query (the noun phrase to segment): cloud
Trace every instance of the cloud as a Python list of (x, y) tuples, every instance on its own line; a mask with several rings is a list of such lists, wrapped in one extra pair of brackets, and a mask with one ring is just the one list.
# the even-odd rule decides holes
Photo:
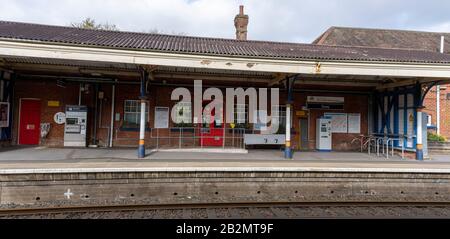
[(87, 17), (91, 17), (100, 22), (106, 22), (117, 25), (121, 30), (136, 31), (149, 31), (155, 29), (168, 33), (185, 33), (189, 35), (234, 38), (234, 27), (233, 20), (238, 10), (238, 4), (244, 4), (246, 13), (250, 15), (249, 32), (249, 39), (297, 42), (310, 42), (331, 26), (342, 26), (436, 31), (450, 31), (450, 15), (447, 10), (450, 9), (450, 2), (438, 0), (380, 0), (372, 1), (350, 0), (253, 0), (105, 0), (68, 0), (64, 1), (42, 0), (38, 1), (30, 0), (2, 0), (2, 6), (0, 10), (0, 20), (6, 20), (61, 25), (68, 25), (72, 22), (78, 22)]

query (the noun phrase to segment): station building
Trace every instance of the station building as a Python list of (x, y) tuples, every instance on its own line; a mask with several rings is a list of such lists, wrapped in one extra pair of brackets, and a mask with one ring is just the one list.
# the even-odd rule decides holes
[[(414, 31), (385, 29), (347, 28), (349, 27), (331, 27), (315, 40), (313, 44), (323, 45), (372, 47), (400, 49), (417, 49), (448, 54), (450, 53), (450, 33)], [(450, 88), (445, 84), (439, 84), (432, 88), (426, 96), (424, 100), (425, 111), (428, 115), (427, 122), (427, 127), (430, 131), (446, 137), (450, 139)]]
[[(423, 159), (422, 145), (427, 142), (423, 132), (423, 110), (425, 95), (438, 84), (447, 84), (450, 80), (450, 55), (431, 51), (353, 46), (335, 46), (246, 40), (248, 17), (242, 9), (235, 19), (237, 39), (226, 39), (84, 29), (14, 22), (0, 21), (0, 63), (1, 139), (2, 145), (37, 145), (61, 147), (123, 147), (158, 148), (240, 148), (271, 147), (284, 148), (287, 157), (292, 156), (292, 150), (317, 150), (321, 127), (317, 126), (318, 119), (331, 119), (330, 128), (326, 130), (331, 138), (331, 151), (359, 151), (361, 146), (358, 140), (373, 135), (390, 139), (396, 149), (404, 148), (418, 159)], [(180, 105), (170, 97), (174, 89), (182, 87), (194, 94), (194, 81), (201, 81), (203, 88), (216, 87), (226, 94), (226, 88), (279, 88), (280, 130), (270, 135), (260, 133), (262, 125), (250, 123), (248, 102), (234, 105), (236, 122), (227, 122), (212, 115), (213, 119), (194, 120), (193, 102)], [(177, 107), (175, 116), (183, 123), (173, 122), (170, 117), (173, 107)], [(204, 100), (201, 107), (207, 107), (208, 101)]]

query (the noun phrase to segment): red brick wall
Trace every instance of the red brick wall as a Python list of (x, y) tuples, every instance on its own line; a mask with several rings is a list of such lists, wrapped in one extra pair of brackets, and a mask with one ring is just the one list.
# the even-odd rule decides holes
[[(440, 98), (440, 134), (450, 139), (450, 101), (447, 97), (447, 94), (450, 94), (450, 85), (441, 85)], [(432, 116), (432, 125), (436, 125), (437, 118), (436, 113), (436, 87), (433, 87), (426, 96), (424, 102), (425, 109), (424, 111)]]
[[(64, 124), (60, 125), (56, 124), (53, 119), (55, 113), (60, 112), (64, 112), (66, 104), (78, 104), (78, 85), (68, 83), (65, 89), (57, 86), (55, 81), (37, 79), (35, 80), (22, 80), (18, 79), (15, 84), (14, 102), (13, 117), (14, 122), (13, 127), (13, 134), (12, 145), (17, 143), (19, 112), (20, 98), (31, 98), (40, 99), (41, 103), (41, 123), (51, 123), (51, 129), (46, 139), (41, 140), (41, 144), (57, 146), (62, 146), (64, 137)], [(47, 105), (49, 100), (52, 101), (59, 101), (59, 107), (48, 107)]]
[(295, 142), (293, 142), (294, 147), (298, 146), (300, 139), (298, 132), (299, 130), (299, 121), (300, 117), (295, 116), (295, 110), (301, 110), (302, 106), (306, 106), (306, 96), (344, 96), (345, 103), (344, 104), (344, 110), (317, 110), (313, 109), (309, 110), (309, 128), (308, 135), (310, 149), (315, 149), (316, 145), (316, 120), (324, 115), (325, 112), (336, 113), (361, 113), (361, 129), (360, 134), (332, 133), (332, 149), (339, 151), (357, 150), (359, 146), (358, 144), (350, 144), (353, 139), (361, 134), (367, 135), (368, 131), (368, 97), (363, 95), (352, 95), (346, 94), (344, 95), (340, 94), (296, 93), (294, 97), (295, 101), (294, 106), (294, 114)]
[[(57, 87), (54, 80), (19, 80), (16, 84), (15, 100), (17, 105), (20, 98), (41, 98), (41, 122), (51, 122), (51, 131), (47, 138), (40, 143), (51, 146), (63, 146), (64, 125), (57, 125), (53, 120), (53, 115), (57, 112), (64, 111), (65, 104), (78, 104), (79, 83), (68, 83), (66, 88)], [(301, 110), (302, 106), (306, 106), (306, 99), (307, 95), (324, 96), (345, 96), (345, 109), (340, 111), (309, 110), (309, 143), (310, 149), (315, 149), (315, 135), (316, 119), (320, 117), (326, 112), (361, 113), (361, 134), (367, 134), (367, 101), (367, 96), (359, 95), (351, 95), (307, 93), (294, 93), (292, 145), (297, 148), (299, 144), (299, 117), (295, 115), (296, 111)], [(120, 114), (120, 121), (114, 121), (114, 137), (113, 146), (137, 146), (139, 133), (137, 128), (133, 130), (123, 130), (124, 100), (139, 100), (139, 85), (134, 84), (126, 85), (116, 85), (115, 112)], [(99, 99), (97, 137), (99, 146), (107, 146), (111, 119), (112, 85), (102, 84), (98, 90), (104, 93), (104, 99)], [(149, 101), (149, 117), (148, 128), (154, 128), (154, 110), (155, 106), (169, 107), (169, 113), (176, 102), (170, 99), (173, 87), (151, 87)], [(93, 138), (95, 89), (91, 83), (88, 92), (82, 92), (82, 105), (88, 105), (88, 120), (87, 143), (91, 142)], [(347, 150), (356, 149), (359, 145), (350, 145), (351, 140), (360, 134), (335, 134), (333, 136), (333, 150)], [(146, 145), (151, 146), (156, 145), (156, 132), (146, 131)], [(48, 100), (60, 101), (60, 107), (47, 107)], [(159, 136), (177, 135), (177, 133), (166, 130), (160, 130)], [(280, 91), (280, 104), (284, 104), (286, 99), (286, 92)], [(14, 143), (17, 143), (17, 122), (14, 131)], [(161, 139), (159, 144), (169, 144), (168, 139)], [(179, 142), (173, 139), (169, 145), (175, 145)], [(15, 117), (17, 121), (18, 107), (15, 108)], [(169, 121), (169, 127), (174, 127), (173, 122)], [(223, 93), (225, 99), (225, 89)], [(191, 89), (192, 99), (193, 94)]]

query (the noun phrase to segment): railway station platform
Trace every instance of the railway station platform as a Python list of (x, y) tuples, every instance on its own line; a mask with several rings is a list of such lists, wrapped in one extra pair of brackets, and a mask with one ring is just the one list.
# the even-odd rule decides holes
[(198, 153), (156, 152), (138, 160), (133, 149), (93, 149), (11, 148), (0, 153), (0, 210), (14, 208), (45, 208), (132, 205), (194, 205), (264, 203), (270, 202), (282, 203), (450, 203), (450, 161), (448, 156), (438, 155), (429, 160), (421, 161), (379, 157), (362, 153), (339, 153), (297, 152), (292, 160), (281, 158), (278, 150), (249, 150), (248, 154), (224, 153)]
[(282, 157), (279, 150), (250, 150), (246, 153), (222, 152), (223, 153), (160, 151), (150, 153), (143, 159), (138, 159), (135, 149), (70, 148), (25, 147), (6, 148), (0, 151), (0, 173), (15, 172), (38, 172), (74, 172), (113, 171), (117, 172), (124, 171), (152, 171), (163, 170), (167, 171), (194, 170), (206, 171), (227, 170), (263, 170), (267, 171), (276, 170), (299, 171), (318, 169), (322, 170), (373, 171), (434, 172), (450, 172), (450, 155), (433, 155), (429, 160), (421, 161), (406, 159), (395, 156), (388, 159), (372, 154), (353, 152), (295, 152), (293, 159), (286, 159)]

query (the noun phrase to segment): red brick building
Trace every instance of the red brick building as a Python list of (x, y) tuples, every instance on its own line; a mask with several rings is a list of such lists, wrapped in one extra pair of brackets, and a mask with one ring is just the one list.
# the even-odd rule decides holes
[[(358, 46), (365, 47), (373, 47), (399, 49), (410, 49), (437, 52), (441, 52), (441, 40), (444, 36), (443, 52), (450, 55), (450, 33), (443, 33), (399, 30), (379, 29), (350, 28), (340, 27), (331, 27), (312, 43), (322, 45)], [(450, 138), (450, 89), (448, 85), (440, 85), (440, 112), (439, 133), (445, 137)], [(437, 122), (438, 118), (437, 111), (437, 87), (433, 87), (424, 99), (425, 112), (429, 114), (429, 130), (436, 132), (438, 126)]]
[[(113, 147), (138, 146), (142, 148), (179, 147), (212, 148), (283, 147), (288, 157), (292, 149), (315, 150), (319, 137), (315, 134), (322, 128), (315, 124), (319, 118), (329, 117), (333, 119), (331, 128), (332, 151), (359, 150), (360, 145), (354, 139), (374, 134), (395, 138), (394, 147), (416, 153), (418, 159), (422, 159), (422, 102), (426, 93), (437, 83), (442, 84), (450, 81), (450, 55), (429, 51), (364, 47), (330, 46), (245, 40), (248, 17), (241, 11), (235, 21), (239, 40), (81, 29), (66, 27), (0, 21), (0, 100), (7, 107), (1, 121), (2, 143), (16, 145), (29, 145), (64, 146), (68, 137), (74, 132), (86, 135), (84, 146)], [(212, 116), (202, 122), (195, 116), (195, 99), (180, 105), (171, 96), (173, 89), (181, 87), (192, 94), (195, 90), (194, 82), (202, 80), (203, 90), (215, 86), (224, 96), (227, 88), (274, 88), (279, 89), (280, 131), (268, 135), (261, 131), (261, 125), (250, 123), (249, 99), (242, 104), (233, 103), (234, 115), (243, 122), (227, 122)], [(181, 124), (168, 119), (173, 110), (176, 119), (190, 119)], [(74, 118), (67, 113), (81, 114), (87, 108), (87, 118)], [(203, 110), (209, 101), (200, 102)], [(268, 113), (273, 103), (269, 102)]]

